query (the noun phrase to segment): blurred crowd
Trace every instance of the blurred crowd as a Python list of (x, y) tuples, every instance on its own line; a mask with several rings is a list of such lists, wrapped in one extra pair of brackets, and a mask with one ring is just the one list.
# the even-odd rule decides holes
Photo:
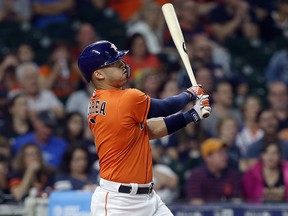
[(0, 192), (0, 203), (11, 202), (21, 202), (28, 196), (48, 197), (52, 190), (84, 190), (93, 191), (99, 180), (98, 160), (93, 139), (86, 122), (87, 108), (92, 89), (84, 83), (78, 71), (77, 59), (82, 49), (90, 43), (103, 39), (112, 41), (118, 48), (130, 50), (123, 60), (131, 66), (132, 72), (128, 87), (135, 87), (154, 98), (164, 98), (178, 94), (191, 86), (189, 78), (178, 54), (162, 14), (161, 7), (164, 3), (170, 2), (174, 5), (186, 42), (188, 54), (197, 80), (210, 96), (212, 108), (211, 116), (197, 124), (191, 124), (176, 133), (157, 140), (151, 140), (151, 147), (154, 165), (153, 172), (156, 191), (166, 203), (183, 202), (191, 204), (201, 204), (209, 202), (285, 202), (288, 198), (288, 149), (288, 0), (117, 0), (0, 0)]

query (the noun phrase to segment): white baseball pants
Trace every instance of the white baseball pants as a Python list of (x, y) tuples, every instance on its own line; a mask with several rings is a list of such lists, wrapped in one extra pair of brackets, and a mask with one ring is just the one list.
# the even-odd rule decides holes
[(144, 185), (131, 184), (133, 189), (130, 194), (122, 193), (118, 192), (118, 188), (120, 187), (120, 183), (113, 182), (102, 179), (100, 179), (100, 186), (98, 186), (93, 194), (91, 201), (91, 211), (93, 216), (131, 216), (129, 215), (138, 216), (174, 216), (171, 212), (156, 193), (154, 190), (149, 194), (134, 194), (138, 186), (140, 187)]

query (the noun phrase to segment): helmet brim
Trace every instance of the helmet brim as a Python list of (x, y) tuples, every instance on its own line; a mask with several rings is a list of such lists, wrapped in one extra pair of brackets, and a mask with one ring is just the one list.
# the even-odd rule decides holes
[(120, 50), (116, 52), (118, 53), (109, 59), (111, 60), (106, 61), (104, 65), (102, 66), (107, 66), (112, 64), (122, 59), (129, 51), (130, 50)]

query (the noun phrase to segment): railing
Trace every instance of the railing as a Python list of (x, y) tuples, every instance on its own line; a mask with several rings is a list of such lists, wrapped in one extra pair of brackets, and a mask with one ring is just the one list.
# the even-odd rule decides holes
[(211, 204), (200, 206), (193, 206), (185, 204), (174, 204), (169, 206), (170, 210), (172, 211), (175, 216), (288, 216), (288, 204), (248, 204), (244, 203), (240, 204), (222, 203), (214, 203), (216, 204)]
[[(68, 192), (53, 192), (49, 199), (45, 198), (27, 198), (23, 205), (0, 205), (0, 216), (39, 216), (37, 215), (46, 216), (69, 216), (73, 215), (82, 216), (90, 216), (90, 200), (92, 193), (75, 191), (70, 191)], [(175, 216), (288, 216), (288, 204), (284, 203), (270, 204), (251, 204), (243, 203), (239, 204), (223, 203), (216, 203), (199, 206), (194, 206), (182, 203), (176, 203), (168, 206), (169, 208)]]

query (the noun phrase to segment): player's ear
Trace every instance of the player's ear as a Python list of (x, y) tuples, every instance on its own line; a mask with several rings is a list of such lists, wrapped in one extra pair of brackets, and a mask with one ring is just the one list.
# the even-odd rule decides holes
[(101, 70), (95, 70), (94, 73), (93, 73), (96, 78), (96, 79), (101, 80), (105, 79), (104, 78), (104, 75)]

